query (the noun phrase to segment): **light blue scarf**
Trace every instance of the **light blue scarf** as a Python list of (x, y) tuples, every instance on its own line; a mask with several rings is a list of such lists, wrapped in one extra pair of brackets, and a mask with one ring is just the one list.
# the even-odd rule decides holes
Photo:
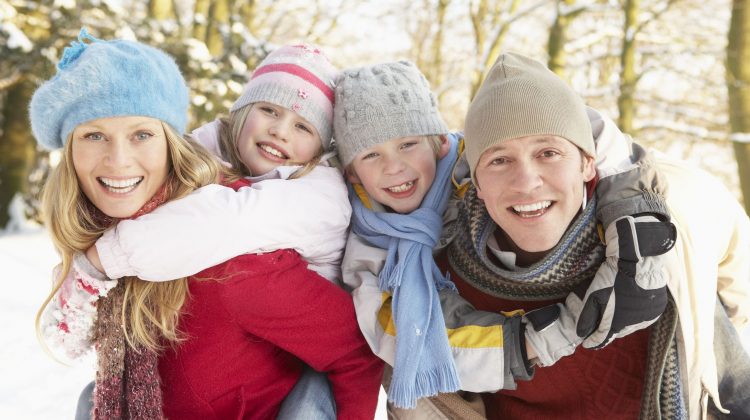
[(442, 230), (442, 217), (452, 191), (451, 180), (452, 169), (457, 159), (458, 137), (449, 134), (450, 152), (438, 162), (435, 179), (420, 207), (409, 214), (378, 212), (367, 209), (358, 196), (350, 188), (353, 212), (352, 225), (355, 233), (372, 245), (388, 250), (385, 264), (379, 276), (381, 291), (392, 293), (392, 309), (397, 333), (395, 361), (388, 397), (396, 407), (414, 408), (418, 398), (433, 396), (440, 392), (453, 392), (461, 388), (448, 340), (437, 290), (447, 287), (455, 291), (455, 287), (440, 271), (433, 259), (432, 250), (438, 241)]

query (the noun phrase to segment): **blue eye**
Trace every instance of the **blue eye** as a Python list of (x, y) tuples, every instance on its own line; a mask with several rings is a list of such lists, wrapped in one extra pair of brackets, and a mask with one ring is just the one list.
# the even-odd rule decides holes
[(84, 139), (95, 141), (99, 141), (104, 139), (104, 137), (102, 133), (98, 132), (91, 132), (93, 133), (88, 133), (83, 136)]
[(417, 144), (416, 142), (407, 142), (400, 145), (401, 149), (407, 149)]
[(370, 153), (362, 157), (361, 160), (366, 160), (374, 158), (378, 156), (378, 154), (374, 152), (372, 153)]
[(149, 139), (154, 136), (153, 135), (152, 133), (145, 131), (140, 131), (135, 134), (135, 137), (137, 140), (144, 141)]

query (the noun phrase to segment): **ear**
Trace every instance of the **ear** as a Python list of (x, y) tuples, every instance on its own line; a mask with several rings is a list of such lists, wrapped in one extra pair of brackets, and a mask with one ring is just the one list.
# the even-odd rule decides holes
[(348, 181), (353, 184), (361, 184), (361, 181), (352, 167), (350, 167), (350, 168), (346, 170), (346, 176)]
[(584, 161), (583, 164), (583, 171), (584, 181), (586, 182), (590, 181), (596, 176), (596, 172), (595, 159), (589, 156), (583, 156)]
[(437, 152), (437, 157), (438, 159), (442, 159), (444, 157), (449, 153), (450, 149), (450, 143), (448, 140), (447, 136), (443, 135), (439, 135), (440, 141), (440, 143), (439, 148)]

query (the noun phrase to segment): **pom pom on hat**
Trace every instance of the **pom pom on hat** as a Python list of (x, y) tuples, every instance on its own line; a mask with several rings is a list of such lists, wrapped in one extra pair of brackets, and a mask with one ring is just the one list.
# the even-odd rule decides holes
[(411, 136), (446, 135), (449, 131), (439, 112), (436, 100), (426, 79), (413, 63), (406, 61), (399, 61), (345, 70), (337, 82), (334, 123), (335, 135), (340, 160), (344, 166), (348, 166), (357, 154), (366, 149), (395, 138)]
[(102, 118), (120, 116), (146, 116), (164, 121), (180, 134), (185, 132), (187, 124), (189, 100), (186, 83), (173, 59), (161, 50), (134, 41), (120, 40), (98, 40), (87, 33), (86, 29), (82, 28), (76, 41), (66, 48), (58, 65), (57, 74), (38, 88), (32, 98), (29, 108), (32, 131), (38, 143), (46, 149), (57, 149), (62, 148), (75, 127), (83, 123)]
[(304, 118), (315, 127), (320, 137), (324, 151), (328, 151), (331, 147), (334, 93), (334, 81), (339, 73), (318, 47), (306, 45), (287, 45), (273, 51), (257, 66), (242, 93), (230, 110), (235, 111), (245, 106), (258, 102), (268, 102), (292, 110)]
[(595, 157), (595, 147), (590, 123), (584, 102), (570, 86), (540, 62), (515, 53), (505, 53), (498, 58), (470, 104), (465, 123), (465, 147), (466, 157), (470, 167), (472, 179), (476, 182), (475, 173), (480, 156), (488, 149), (506, 140), (534, 135), (552, 135), (567, 139), (590, 156)]

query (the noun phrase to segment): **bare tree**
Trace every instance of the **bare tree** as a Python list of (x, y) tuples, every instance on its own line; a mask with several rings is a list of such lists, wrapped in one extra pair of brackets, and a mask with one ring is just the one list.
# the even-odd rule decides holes
[(732, 15), (728, 34), (727, 59), (726, 72), (729, 103), (729, 116), (735, 155), (737, 160), (741, 188), (746, 212), (750, 207), (750, 8), (746, 0), (734, 0), (732, 4)]
[(555, 19), (551, 28), (548, 40), (548, 47), (547, 49), (549, 57), (548, 65), (549, 69), (561, 77), (566, 78), (566, 62), (567, 56), (565, 52), (565, 46), (568, 40), (568, 30), (573, 20), (587, 9), (583, 7), (576, 8), (576, 0), (556, 0), (556, 12)]
[(485, 76), (500, 54), (502, 50), (504, 40), (512, 24), (517, 20), (531, 13), (535, 10), (547, 4), (549, 0), (538, 1), (520, 10), (521, 0), (490, 1), (486, 0), (470, 0), (469, 5), (469, 14), (474, 36), (475, 54), (474, 60), (475, 64), (472, 74), (470, 93), (472, 98), (484, 80)]

